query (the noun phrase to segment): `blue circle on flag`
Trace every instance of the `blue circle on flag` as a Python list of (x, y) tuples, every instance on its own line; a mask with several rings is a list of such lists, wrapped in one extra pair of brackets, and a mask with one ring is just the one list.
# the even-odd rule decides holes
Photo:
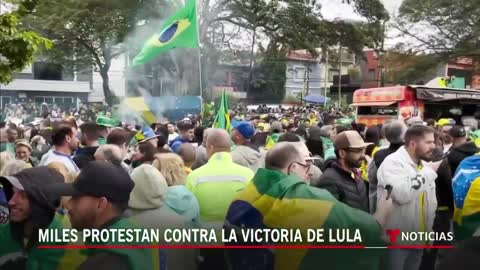
[(161, 43), (165, 43), (169, 41), (174, 36), (178, 29), (178, 20), (171, 25), (160, 35), (159, 40)]

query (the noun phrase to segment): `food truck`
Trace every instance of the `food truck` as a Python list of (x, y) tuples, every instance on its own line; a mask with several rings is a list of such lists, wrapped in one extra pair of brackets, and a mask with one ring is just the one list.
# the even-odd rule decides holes
[(417, 116), (426, 119), (453, 118), (459, 123), (463, 117), (480, 118), (480, 90), (462, 89), (438, 87), (432, 87), (420, 85), (411, 85), (409, 86), (395, 86), (378, 88), (360, 89), (355, 91), (353, 97), (353, 106), (357, 108), (357, 112), (356, 121), (371, 126), (381, 124), (388, 120), (393, 119), (407, 120), (412, 117)]

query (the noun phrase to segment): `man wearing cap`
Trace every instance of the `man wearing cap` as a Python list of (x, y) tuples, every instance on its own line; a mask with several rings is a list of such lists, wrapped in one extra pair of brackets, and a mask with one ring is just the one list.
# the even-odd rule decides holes
[(12, 176), (4, 177), (0, 177), (0, 186), (3, 186), (8, 202), (8, 207), (10, 211), (9, 219), (10, 223), (0, 225), (0, 269), (59, 269), (64, 260), (65, 250), (59, 249), (39, 249), (38, 245), (61, 245), (67, 243), (56, 242), (38, 243), (39, 229), (63, 229), (62, 216), (54, 214), (60, 202), (60, 196), (53, 191), (54, 186), (61, 184), (64, 180), (62, 175), (55, 170), (47, 167), (37, 167), (26, 169)]
[(338, 158), (327, 161), (325, 167), (326, 169), (316, 184), (316, 187), (328, 190), (332, 195), (340, 201), (354, 208), (369, 212), (368, 192), (365, 184), (358, 169), (365, 159), (365, 152), (368, 145), (372, 143), (365, 143), (360, 135), (357, 131), (344, 131), (336, 136), (334, 143), (335, 153)]
[(106, 144), (106, 139), (108, 135), (110, 132), (111, 128), (117, 127), (119, 123), (120, 122), (116, 120), (108, 117), (102, 116), (98, 116), (96, 120), (96, 123), (99, 127), (99, 136), (98, 141), (99, 145), (103, 145)]
[(31, 167), (32, 167), (36, 166), (31, 157), (32, 149), (28, 141), (24, 140), (17, 140), (14, 147), (15, 153), (15, 158), (18, 160), (22, 160), (31, 165)]
[(151, 128), (147, 126), (141, 132), (137, 133), (136, 137), (139, 142), (139, 144), (148, 143), (152, 144), (156, 149), (158, 146), (158, 137), (161, 135), (157, 135)]
[[(67, 204), (68, 213), (73, 228), (80, 230), (85, 229), (125, 229), (136, 228), (128, 220), (122, 217), (123, 213), (127, 209), (130, 193), (133, 189), (134, 183), (126, 171), (118, 165), (112, 163), (99, 161), (92, 161), (83, 169), (73, 184), (67, 184), (57, 185), (54, 190), (61, 196), (73, 196)], [(141, 270), (153, 269), (153, 254), (150, 250), (142, 249), (91, 249), (86, 253), (88, 257), (78, 268), (82, 270), (93, 269), (111, 269), (120, 270), (127, 269), (131, 270), (136, 269), (143, 269)], [(119, 244), (113, 242), (101, 243), (107, 245), (114, 245)], [(94, 244), (96, 243), (88, 241), (84, 244)]]
[(193, 140), (194, 134), (194, 127), (192, 123), (190, 122), (183, 121), (177, 124), (177, 126), (180, 133), (180, 135), (171, 141), (170, 145), (169, 145), (172, 150), (174, 153), (178, 153), (181, 144), (188, 143), (189, 143)]
[(235, 145), (231, 153), (232, 155), (233, 162), (242, 166), (247, 167), (255, 171), (258, 169), (259, 163), (258, 163), (261, 158), (261, 155), (258, 148), (249, 141), (255, 133), (255, 129), (252, 124), (246, 121), (242, 121), (236, 123), (233, 127), (231, 134), (231, 138)]
[(448, 132), (453, 139), (453, 144), (448, 155), (448, 161), (452, 174), (454, 176), (459, 164), (466, 158), (476, 154), (476, 153), (480, 152), (480, 148), (478, 148), (474, 142), (468, 141), (467, 137), (467, 133), (464, 127), (459, 125), (455, 125)]

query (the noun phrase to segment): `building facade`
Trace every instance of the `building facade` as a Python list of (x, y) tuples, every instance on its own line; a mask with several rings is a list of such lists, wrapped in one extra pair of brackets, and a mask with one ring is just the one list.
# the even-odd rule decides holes
[(285, 86), (286, 90), (286, 97), (295, 97), (299, 98), (303, 95), (305, 96), (310, 94), (325, 95), (326, 92), (327, 97), (332, 98), (330, 89), (334, 83), (334, 79), (340, 74), (345, 75), (349, 74), (349, 70), (355, 67), (356, 59), (354, 54), (343, 47), (340, 60), (340, 49), (328, 49), (328, 57), (322, 58), (323, 53), (321, 49), (317, 49), (319, 57), (313, 57), (307, 50), (298, 50), (290, 52), (287, 57), (286, 80)]

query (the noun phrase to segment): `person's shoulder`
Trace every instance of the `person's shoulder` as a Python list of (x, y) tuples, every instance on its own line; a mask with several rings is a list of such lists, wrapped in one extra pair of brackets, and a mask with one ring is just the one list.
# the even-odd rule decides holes
[(122, 255), (107, 251), (103, 251), (92, 255), (87, 258), (86, 261), (81, 264), (78, 269), (81, 270), (91, 270), (89, 269), (104, 270), (102, 269), (108, 270), (112, 269), (119, 270), (131, 270), (130, 265), (127, 256)]

